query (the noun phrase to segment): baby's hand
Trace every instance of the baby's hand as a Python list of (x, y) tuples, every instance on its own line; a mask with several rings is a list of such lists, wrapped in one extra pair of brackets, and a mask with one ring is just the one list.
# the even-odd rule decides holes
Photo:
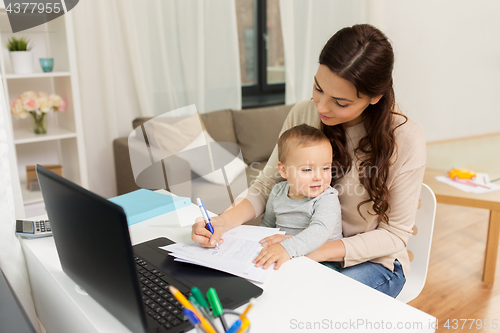
[(256, 267), (259, 267), (263, 265), (263, 268), (266, 269), (275, 262), (276, 264), (274, 268), (275, 270), (279, 269), (281, 265), (285, 262), (290, 259), (290, 256), (281, 244), (275, 244), (268, 247), (263, 248), (257, 258), (252, 262), (256, 264)]

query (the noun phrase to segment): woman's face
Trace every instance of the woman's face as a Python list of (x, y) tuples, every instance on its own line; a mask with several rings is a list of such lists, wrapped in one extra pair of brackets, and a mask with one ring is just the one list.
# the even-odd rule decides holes
[(362, 121), (362, 114), (368, 105), (377, 103), (383, 95), (381, 95), (371, 98), (365, 95), (360, 94), (359, 97), (355, 86), (350, 82), (340, 77), (334, 73), (325, 65), (320, 65), (316, 74), (313, 90), (313, 99), (323, 123), (330, 126), (341, 124), (345, 124), (347, 127), (355, 125)]

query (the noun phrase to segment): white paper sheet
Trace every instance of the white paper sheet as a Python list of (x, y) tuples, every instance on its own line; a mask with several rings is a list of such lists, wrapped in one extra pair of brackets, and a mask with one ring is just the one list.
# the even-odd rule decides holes
[[(482, 186), (479, 186), (475, 187), (457, 182), (453, 180), (447, 176), (435, 176), (436, 180), (447, 184), (468, 193), (475, 193), (479, 194), (493, 191), (500, 190), (500, 185), (493, 183), (489, 183), (489, 177), (487, 173), (477, 173), (476, 178), (473, 182)], [(483, 187), (483, 186), (490, 187), (488, 188)]]
[(276, 234), (285, 234), (277, 228), (269, 228), (243, 225), (233, 229), (223, 235), (224, 242), (220, 245), (219, 249), (215, 248), (203, 248), (196, 242), (171, 244), (160, 248), (171, 252), (170, 255), (174, 256), (180, 261), (191, 263), (219, 270), (251, 280), (258, 282), (264, 282), (271, 274), (273, 267), (269, 267), (266, 271), (261, 267), (257, 268), (252, 262), (261, 251), (262, 245), (259, 243), (261, 239)]

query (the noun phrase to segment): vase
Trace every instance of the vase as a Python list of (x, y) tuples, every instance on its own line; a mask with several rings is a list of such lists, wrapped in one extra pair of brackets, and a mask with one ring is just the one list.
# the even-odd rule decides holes
[(42, 68), (43, 72), (51, 72), (53, 69), (54, 62), (54, 58), (40, 58), (39, 61)]
[(35, 134), (45, 134), (47, 131), (47, 118), (46, 113), (37, 114), (36, 112), (30, 112), (31, 117), (33, 125), (33, 129)]
[(11, 51), (10, 54), (13, 72), (16, 74), (28, 74), (33, 73), (33, 56), (31, 51)]

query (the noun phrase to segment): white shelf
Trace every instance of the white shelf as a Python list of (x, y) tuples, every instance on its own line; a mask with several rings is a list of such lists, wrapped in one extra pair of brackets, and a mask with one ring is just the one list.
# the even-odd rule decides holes
[[(40, 164), (61, 164), (66, 178), (84, 187), (88, 187), (88, 182), (79, 91), (79, 86), (76, 62), (72, 15), (70, 11), (64, 15), (39, 26), (22, 32), (22, 34), (28, 34), (32, 44), (33, 59), (48, 57), (54, 58), (56, 66), (52, 72), (43, 72), (39, 66), (34, 62), (36, 72), (28, 74), (14, 74), (8, 51), (4, 47), (0, 53), (0, 79), (3, 85), (5, 100), (5, 108), (3, 119), (7, 119), (10, 135), (9, 140), (14, 146), (15, 162), (21, 190), (23, 205), (32, 211), (43, 206), (43, 199), (40, 191), (29, 191), (26, 187), (26, 166)], [(10, 113), (10, 101), (17, 96), (28, 90), (59, 94), (67, 103), (66, 111), (57, 115), (48, 115), (47, 134), (35, 134), (28, 118), (23, 122), (15, 120)], [(8, 31), (9, 23), (8, 16), (0, 10), (0, 46), (3, 46), (12, 33)]]
[(6, 74), (5, 77), (7, 79), (23, 79), (42, 78), (63, 77), (69, 76), (72, 74), (69, 72), (37, 72), (39, 73), (21, 74)]
[(67, 129), (58, 127), (47, 127), (47, 134), (34, 134), (33, 130), (23, 129), (15, 130), (14, 135), (14, 144), (23, 144), (30, 143), (47, 141), (74, 138), (78, 137), (76, 133)]
[(43, 202), (43, 198), (41, 192), (42, 191), (29, 191), (26, 186), (27, 186), (25, 182), (21, 182), (21, 190), (24, 204), (31, 204), (36, 203)]

